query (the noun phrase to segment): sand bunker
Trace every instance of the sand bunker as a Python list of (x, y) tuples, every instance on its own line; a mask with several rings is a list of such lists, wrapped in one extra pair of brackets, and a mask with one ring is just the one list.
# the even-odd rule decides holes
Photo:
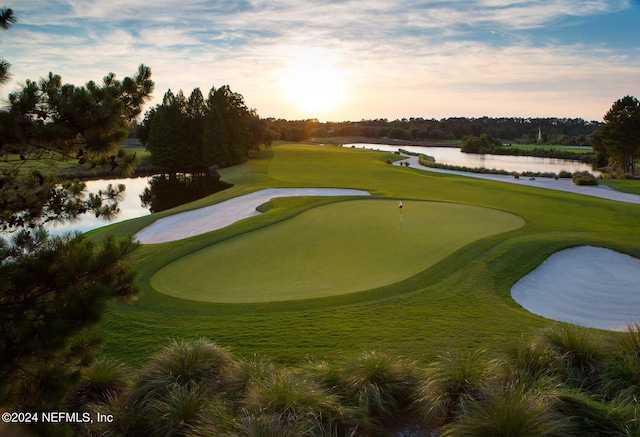
[(351, 189), (319, 188), (273, 188), (262, 190), (234, 198), (206, 207), (173, 215), (159, 219), (136, 234), (137, 240), (144, 244), (150, 244), (174, 241), (198, 235), (228, 226), (242, 219), (259, 214), (256, 208), (273, 198), (280, 197), (305, 196), (367, 196), (371, 194), (367, 191)]
[(552, 255), (537, 268), (519, 280), (511, 289), (512, 298), (529, 311), (550, 319), (588, 327), (612, 330), (624, 330), (627, 324), (640, 322), (640, 259), (607, 249), (588, 246), (581, 246), (560, 251)]

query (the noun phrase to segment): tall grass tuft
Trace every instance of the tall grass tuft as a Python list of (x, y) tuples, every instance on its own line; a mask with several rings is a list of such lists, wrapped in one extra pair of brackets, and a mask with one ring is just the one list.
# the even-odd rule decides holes
[(110, 415), (111, 421), (98, 421), (92, 424), (84, 424), (78, 431), (79, 435), (83, 435), (92, 436), (96, 435), (108, 437), (144, 435), (151, 435), (152, 430), (151, 425), (154, 419), (145, 408), (142, 403), (133, 402), (125, 395), (109, 395), (103, 403), (90, 404), (89, 409), (92, 413), (93, 418), (99, 414), (105, 417)]
[(277, 367), (268, 359), (261, 356), (255, 355), (250, 359), (235, 359), (228, 367), (228, 380), (224, 387), (227, 397), (233, 401), (239, 401), (243, 398), (248, 386), (253, 382), (260, 381), (265, 379), (277, 371)]
[(493, 376), (493, 364), (488, 361), (482, 351), (478, 351), (470, 353), (448, 353), (429, 365), (424, 374), (422, 382), (418, 384), (414, 405), (417, 413), (426, 427), (434, 427), (449, 422), (458, 412), (463, 398), (477, 399), (481, 397), (483, 387)]
[(191, 340), (175, 340), (167, 347), (154, 357), (155, 358), (140, 370), (132, 392), (132, 399), (136, 401), (165, 395), (178, 386), (189, 388), (199, 387), (206, 385), (210, 391), (220, 387), (224, 383), (226, 376), (226, 367), (232, 362), (232, 355), (226, 350), (203, 338)]
[(625, 332), (616, 337), (615, 347), (611, 357), (606, 362), (600, 378), (600, 382), (599, 391), (606, 399), (615, 401), (623, 404), (637, 404), (640, 400), (640, 324), (636, 323), (628, 326)]
[(343, 411), (336, 397), (322, 389), (319, 384), (292, 370), (286, 370), (268, 375), (266, 378), (252, 382), (248, 387), (244, 403), (249, 412), (281, 415), (302, 416), (312, 417), (316, 414), (322, 414), (327, 417), (343, 416)]
[(260, 414), (252, 413), (243, 416), (239, 419), (233, 435), (240, 437), (297, 437), (314, 436), (318, 435), (314, 430), (314, 425), (310, 418), (306, 417), (283, 413), (279, 414)]
[(618, 356), (608, 360), (600, 378), (600, 392), (608, 399), (617, 401), (621, 403), (638, 403), (640, 400), (640, 359), (630, 355)]
[(67, 401), (70, 411), (79, 411), (84, 406), (91, 403), (105, 403), (111, 396), (120, 395), (127, 391), (131, 383), (130, 379), (131, 371), (123, 364), (113, 359), (104, 357), (100, 357), (89, 367), (83, 370), (80, 379), (76, 385), (71, 396)]
[(517, 341), (506, 345), (502, 357), (498, 362), (505, 377), (509, 380), (527, 382), (536, 381), (542, 378), (549, 379), (553, 379), (563, 374), (563, 366), (557, 355), (547, 344), (520, 339)]
[(570, 386), (591, 390), (595, 388), (605, 361), (611, 352), (602, 335), (592, 330), (587, 329), (572, 325), (561, 325), (544, 331), (542, 335), (542, 341), (546, 342), (562, 361), (565, 369), (565, 381)]
[(209, 402), (205, 388), (193, 385), (189, 386), (174, 384), (162, 398), (152, 400), (148, 406), (149, 414), (153, 419), (151, 422), (153, 431), (152, 435), (167, 435), (176, 436), (191, 435), (194, 425), (198, 424)]
[(232, 405), (226, 402), (223, 395), (218, 395), (214, 398), (209, 400), (207, 404), (199, 413), (199, 418), (193, 426), (190, 426), (190, 432), (192, 436), (197, 437), (222, 436), (233, 436), (237, 435), (238, 419), (237, 414)]
[(457, 420), (445, 426), (443, 436), (461, 437), (470, 436), (503, 437), (521, 436), (534, 437), (541, 436), (562, 436), (571, 435), (572, 429), (569, 422), (554, 407), (554, 401), (534, 391), (523, 391), (513, 387), (500, 390), (489, 390), (484, 392), (481, 400), (468, 396), (464, 396), (461, 402)]
[(408, 413), (411, 401), (415, 395), (417, 380), (411, 369), (410, 365), (388, 353), (373, 351), (366, 351), (360, 355), (347, 361), (341, 368), (334, 369), (328, 368), (329, 379), (336, 378), (340, 393), (346, 404), (357, 408), (362, 416), (366, 417), (368, 423), (362, 425), (376, 427), (401, 421)]
[(558, 393), (556, 409), (560, 412), (569, 420), (574, 424), (577, 435), (584, 436), (617, 436), (624, 435), (625, 424), (631, 423), (634, 417), (629, 409), (613, 403), (606, 403), (600, 402), (595, 398), (577, 390), (573, 389)]

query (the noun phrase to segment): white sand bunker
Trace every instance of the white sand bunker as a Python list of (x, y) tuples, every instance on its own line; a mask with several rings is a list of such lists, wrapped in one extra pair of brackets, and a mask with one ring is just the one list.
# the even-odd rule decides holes
[(552, 255), (537, 268), (519, 280), (511, 289), (511, 294), (514, 300), (531, 312), (550, 319), (588, 327), (612, 330), (624, 330), (628, 324), (640, 322), (640, 259), (607, 249), (588, 246), (581, 246), (560, 251)]
[(228, 226), (242, 219), (259, 214), (256, 208), (273, 198), (280, 197), (305, 196), (367, 196), (371, 194), (367, 191), (352, 189), (322, 188), (272, 188), (262, 190), (234, 198), (206, 207), (173, 215), (159, 219), (136, 234), (136, 238), (143, 244), (150, 244), (174, 241), (198, 235)]

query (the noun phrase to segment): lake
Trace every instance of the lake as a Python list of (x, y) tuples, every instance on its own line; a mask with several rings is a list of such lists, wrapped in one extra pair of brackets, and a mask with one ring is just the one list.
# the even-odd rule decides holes
[(344, 144), (343, 147), (353, 147), (395, 152), (401, 149), (416, 153), (420, 153), (434, 157), (437, 163), (474, 168), (483, 168), (501, 170), (520, 173), (529, 171), (542, 173), (546, 172), (559, 173), (564, 170), (570, 172), (586, 171), (597, 174), (591, 169), (591, 165), (580, 162), (560, 159), (520, 156), (462, 153), (459, 148), (449, 147), (433, 147), (356, 143), (351, 144)]
[(48, 224), (47, 229), (55, 235), (71, 231), (83, 232), (110, 224), (151, 214), (153, 212), (158, 212), (202, 198), (231, 186), (232, 185), (220, 181), (217, 175), (213, 176), (208, 174), (179, 174), (160, 174), (149, 177), (128, 178), (120, 179), (103, 179), (86, 181), (86, 193), (95, 193), (99, 190), (104, 190), (108, 184), (116, 185), (124, 184), (126, 188), (119, 205), (120, 212), (114, 220), (108, 221), (96, 217), (91, 214), (85, 214), (73, 222), (61, 224)]

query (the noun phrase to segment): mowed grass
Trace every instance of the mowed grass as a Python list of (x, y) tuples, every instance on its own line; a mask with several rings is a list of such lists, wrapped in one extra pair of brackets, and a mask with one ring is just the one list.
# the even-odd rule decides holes
[[(521, 218), (526, 225), (473, 241), (412, 276), (374, 289), (320, 298), (271, 302), (233, 303), (203, 302), (177, 298), (159, 292), (151, 286), (151, 278), (165, 266), (203, 250), (212, 250), (218, 244), (255, 235), (345, 199), (309, 198), (276, 199), (262, 214), (220, 230), (178, 242), (140, 246), (132, 261), (140, 290), (137, 302), (130, 305), (112, 303), (99, 326), (104, 339), (104, 353), (138, 365), (174, 338), (204, 336), (242, 356), (263, 355), (283, 364), (297, 364), (309, 359), (335, 359), (371, 349), (385, 351), (425, 362), (447, 351), (486, 349), (490, 353), (501, 349), (504, 343), (556, 323), (528, 313), (510, 298), (510, 286), (554, 252), (570, 246), (585, 244), (611, 248), (640, 258), (640, 206), (580, 195), (388, 165), (384, 162), (397, 156), (389, 153), (337, 147), (300, 144), (279, 144), (239, 166), (221, 170), (222, 179), (235, 185), (231, 189), (163, 213), (112, 225), (93, 235), (134, 233), (158, 217), (219, 202), (228, 198), (267, 187), (337, 187), (366, 189), (393, 208), (394, 225), (398, 219), (397, 201), (401, 198), (406, 205), (403, 215), (408, 227), (411, 204), (444, 202), (460, 206), (494, 210)], [(235, 268), (249, 275), (252, 265), (236, 258)], [(409, 263), (423, 262), (417, 257)]]
[(181, 258), (160, 269), (151, 279), (151, 286), (158, 291), (179, 298), (210, 302), (243, 303), (281, 301), (325, 297), (382, 287), (420, 273), (473, 241), (521, 227), (525, 223), (520, 217), (492, 209), (443, 202), (405, 201), (401, 212), (397, 201), (383, 200), (355, 200), (335, 203), (311, 209), (289, 220), (221, 242)]

